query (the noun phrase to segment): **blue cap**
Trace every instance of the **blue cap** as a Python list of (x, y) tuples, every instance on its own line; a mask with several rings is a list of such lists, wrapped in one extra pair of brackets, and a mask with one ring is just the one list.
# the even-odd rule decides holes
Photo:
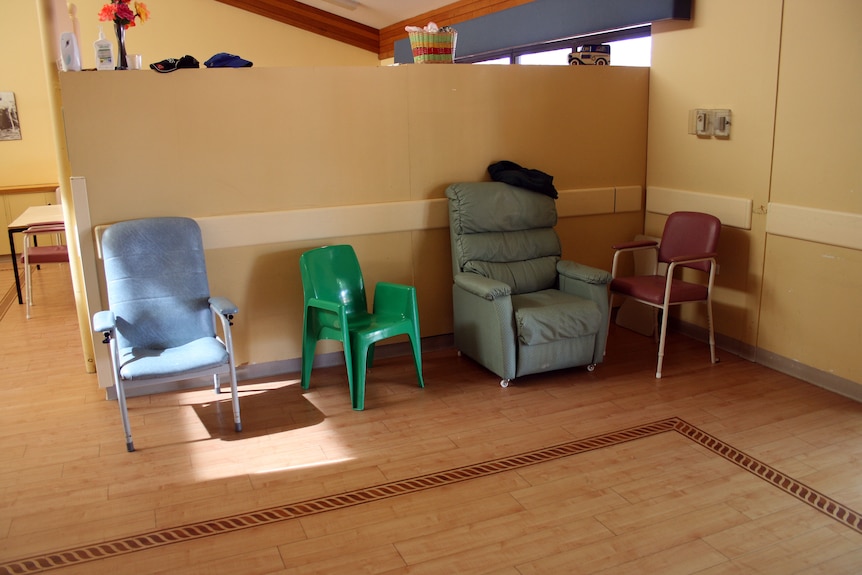
[(253, 63), (238, 56), (231, 54), (222, 52), (214, 55), (204, 63), (206, 67), (210, 68), (217, 67), (230, 67), (234, 68), (251, 67)]

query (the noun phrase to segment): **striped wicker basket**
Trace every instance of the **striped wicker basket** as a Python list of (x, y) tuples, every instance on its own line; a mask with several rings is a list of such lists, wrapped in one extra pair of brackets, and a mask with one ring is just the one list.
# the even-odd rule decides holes
[(454, 54), (457, 37), (457, 31), (452, 30), (448, 32), (429, 32), (421, 31), (408, 33), (413, 55), (414, 63), (452, 63), (454, 58)]

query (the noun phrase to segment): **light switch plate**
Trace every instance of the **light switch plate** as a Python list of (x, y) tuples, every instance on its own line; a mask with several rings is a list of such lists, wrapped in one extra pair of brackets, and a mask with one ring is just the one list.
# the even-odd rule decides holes
[(726, 138), (730, 137), (731, 119), (731, 110), (727, 109), (717, 109), (712, 110), (713, 130), (713, 135), (717, 137)]

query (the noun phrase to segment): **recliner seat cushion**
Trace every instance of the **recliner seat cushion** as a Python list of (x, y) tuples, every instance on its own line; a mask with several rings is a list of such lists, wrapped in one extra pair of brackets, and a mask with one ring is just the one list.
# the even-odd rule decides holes
[(572, 338), (598, 334), (602, 321), (602, 315), (595, 302), (553, 289), (549, 289), (536, 292), (511, 296), (515, 315), (517, 336), (523, 345), (537, 345)]

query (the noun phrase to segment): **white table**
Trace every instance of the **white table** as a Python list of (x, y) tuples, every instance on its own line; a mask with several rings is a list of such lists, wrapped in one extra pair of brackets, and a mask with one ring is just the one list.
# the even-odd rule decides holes
[(44, 205), (28, 207), (22, 214), (8, 225), (8, 234), (19, 305), (23, 303), (20, 280), (18, 273), (18, 264), (14, 241), (14, 234), (22, 232), (32, 226), (59, 223), (64, 223), (62, 206), (58, 204), (56, 205)]

